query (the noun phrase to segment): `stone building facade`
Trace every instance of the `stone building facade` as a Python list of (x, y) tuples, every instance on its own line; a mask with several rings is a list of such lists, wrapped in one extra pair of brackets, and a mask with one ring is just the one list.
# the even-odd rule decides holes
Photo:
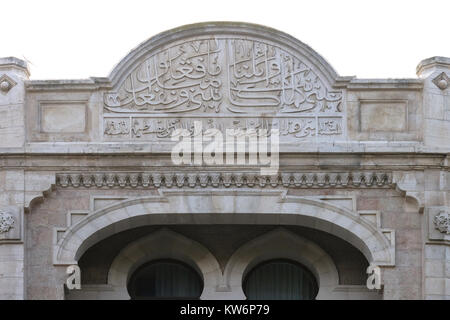
[[(0, 59), (0, 299), (130, 299), (130, 282), (136, 272), (152, 261), (178, 261), (195, 272), (201, 282), (200, 299), (244, 299), (251, 293), (244, 287), (245, 279), (264, 262), (283, 259), (300, 265), (311, 274), (317, 288), (311, 299), (450, 299), (450, 58), (434, 57), (421, 61), (417, 68), (417, 79), (363, 79), (339, 76), (325, 59), (302, 42), (274, 29), (250, 24), (221, 22), (190, 25), (162, 33), (137, 46), (104, 78), (50, 81), (30, 80), (26, 62), (13, 57)], [(279, 170), (266, 175), (255, 165), (174, 164), (170, 155), (176, 143), (170, 137), (178, 127), (196, 135), (195, 120), (205, 128), (279, 129)], [(67, 267), (75, 265), (81, 269), (81, 290), (67, 290)], [(379, 266), (381, 273), (381, 289), (367, 289), (368, 266)]]

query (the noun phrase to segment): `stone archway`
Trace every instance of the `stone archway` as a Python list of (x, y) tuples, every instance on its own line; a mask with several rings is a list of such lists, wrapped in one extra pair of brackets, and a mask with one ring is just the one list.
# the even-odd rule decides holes
[(274, 224), (299, 225), (318, 229), (335, 235), (347, 241), (360, 250), (369, 262), (382, 266), (395, 265), (395, 248), (392, 236), (389, 240), (380, 228), (361, 217), (358, 213), (320, 200), (307, 197), (286, 196), (284, 191), (265, 191), (257, 190), (221, 191), (204, 189), (200, 191), (161, 190), (161, 195), (122, 201), (105, 208), (97, 210), (66, 230), (61, 238), (54, 246), (54, 265), (61, 265), (76, 264), (78, 259), (86, 249), (95, 243), (115, 233), (138, 226), (156, 224), (218, 224), (229, 223), (260, 224), (267, 223)]
[(222, 272), (216, 258), (204, 246), (177, 233), (167, 229), (162, 229), (135, 241), (124, 248), (114, 260), (109, 271), (108, 278), (108, 285), (112, 287), (118, 299), (129, 299), (130, 297), (127, 291), (127, 286), (129, 278), (134, 271), (147, 262), (154, 260), (165, 259), (173, 259), (181, 261), (193, 267), (203, 277), (203, 291), (200, 299), (202, 299), (213, 293), (219, 284), (222, 276)]
[(197, 271), (203, 281), (203, 290), (200, 299), (247, 299), (242, 288), (246, 275), (258, 264), (277, 259), (282, 259), (297, 262), (306, 267), (314, 276), (317, 282), (319, 290), (315, 299), (378, 299), (382, 297), (376, 292), (371, 292), (362, 285), (347, 286), (339, 284), (339, 278), (337, 266), (330, 256), (318, 244), (282, 227), (278, 227), (244, 243), (227, 259), (227, 263), (220, 268), (218, 261), (214, 255), (200, 243), (186, 236), (167, 228), (161, 228), (135, 240), (123, 248), (115, 257), (109, 267), (107, 281), (104, 285), (83, 285), (81, 291), (71, 291), (66, 294), (66, 299), (131, 299), (127, 289), (130, 278), (139, 267), (153, 261), (168, 259), (176, 260), (188, 265)]
[[(209, 250), (199, 243), (168, 229), (161, 229), (137, 240), (122, 249), (113, 261), (109, 270), (107, 286), (97, 286), (95, 294), (97, 299), (131, 299), (127, 289), (128, 280), (135, 270), (145, 263), (161, 259), (173, 259), (184, 262), (194, 268), (203, 277), (203, 291), (200, 299), (233, 299), (242, 300), (246, 298), (242, 288), (242, 284), (246, 273), (257, 264), (267, 260), (281, 258), (292, 260), (300, 263), (308, 268), (314, 275), (319, 285), (319, 292), (316, 299), (337, 299), (341, 297), (339, 293), (332, 290), (339, 286), (339, 278), (337, 269), (332, 259), (326, 252), (313, 242), (280, 227), (268, 233), (258, 237), (246, 243), (236, 250), (222, 271), (216, 259)], [(68, 298), (83, 298), (90, 293), (83, 290), (79, 292), (71, 293)]]
[(326, 252), (313, 242), (297, 235), (282, 228), (278, 228), (245, 244), (235, 252), (228, 262), (224, 271), (223, 284), (231, 289), (235, 297), (245, 299), (245, 295), (243, 291), (242, 284), (246, 274), (255, 266), (260, 263), (268, 260), (284, 258), (298, 262), (308, 268), (315, 276), (319, 286), (319, 290), (316, 299), (327, 299), (334, 298), (333, 290), (339, 285), (339, 279), (338, 272), (334, 263), (331, 258)]

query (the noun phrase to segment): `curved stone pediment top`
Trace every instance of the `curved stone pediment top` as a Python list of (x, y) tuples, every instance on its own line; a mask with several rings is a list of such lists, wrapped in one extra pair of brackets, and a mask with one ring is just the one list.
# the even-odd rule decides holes
[[(332, 67), (318, 54), (305, 44), (286, 34), (263, 26), (243, 23), (223, 22), (214, 22), (190, 25), (164, 32), (148, 40), (129, 53), (114, 69), (109, 78), (112, 88), (104, 96), (105, 113), (124, 114), (128, 113), (141, 114), (227, 114), (236, 115), (255, 114), (304, 115), (313, 117), (300, 120), (308, 123), (311, 131), (316, 124), (315, 116), (319, 114), (338, 114), (342, 112), (341, 105), (342, 93), (332, 87), (338, 76)], [(329, 126), (339, 126), (338, 122), (319, 124), (326, 131)]]
[(319, 54), (306, 44), (284, 32), (265, 26), (256, 24), (241, 22), (232, 22), (218, 21), (216, 22), (207, 22), (191, 24), (182, 26), (162, 32), (141, 43), (122, 59), (113, 69), (109, 76), (110, 81), (115, 85), (126, 77), (129, 69), (138, 64), (156, 52), (171, 46), (178, 41), (199, 37), (213, 39), (235, 38), (243, 40), (249, 40), (252, 38), (261, 42), (267, 41), (286, 49), (300, 58), (303, 58), (308, 65), (321, 73), (328, 84), (332, 84), (339, 76), (332, 66)]

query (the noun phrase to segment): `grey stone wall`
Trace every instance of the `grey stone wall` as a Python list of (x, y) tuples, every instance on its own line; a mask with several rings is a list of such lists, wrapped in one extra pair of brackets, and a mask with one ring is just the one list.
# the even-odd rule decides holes
[[(377, 263), (382, 267), (383, 299), (449, 299), (450, 189), (449, 159), (450, 147), (450, 57), (433, 57), (419, 62), (416, 79), (363, 79), (341, 76), (316, 52), (300, 41), (274, 29), (242, 23), (206, 23), (183, 27), (160, 34), (144, 42), (121, 61), (107, 77), (82, 80), (29, 80), (28, 64), (17, 58), (0, 58), (0, 299), (41, 298), (64, 299), (65, 268), (69, 265), (88, 261), (89, 248), (108, 237), (129, 229), (153, 225), (173, 225), (177, 218), (185, 224), (179, 232), (208, 246), (213, 246), (215, 237), (187, 231), (194, 220), (204, 219), (211, 225), (238, 224), (254, 230), (268, 226), (282, 225), (293, 232), (320, 244), (337, 267), (343, 284), (362, 283), (364, 263), (359, 254), (369, 263)], [(247, 129), (257, 126), (280, 129), (279, 172), (272, 176), (261, 175), (259, 169), (248, 165), (231, 166), (221, 165), (175, 166), (169, 157), (174, 144), (169, 137), (175, 128), (190, 128), (194, 121), (221, 130), (229, 126)], [(349, 243), (358, 250), (358, 254), (346, 246), (330, 247), (321, 232), (313, 233), (309, 229), (320, 230)], [(218, 247), (211, 249), (223, 263), (234, 248)], [(91, 265), (92, 279), (98, 279), (107, 269), (105, 262), (95, 268)], [(235, 213), (243, 214), (240, 223), (226, 221)], [(352, 289), (346, 288), (345, 298), (368, 297), (349, 293)]]

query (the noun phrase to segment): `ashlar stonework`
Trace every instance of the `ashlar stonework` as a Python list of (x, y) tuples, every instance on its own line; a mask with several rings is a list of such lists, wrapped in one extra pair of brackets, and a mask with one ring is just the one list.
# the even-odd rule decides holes
[[(363, 79), (341, 76), (316, 51), (287, 34), (262, 26), (243, 23), (212, 22), (185, 26), (156, 35), (135, 48), (119, 62), (108, 77), (79, 80), (30, 80), (27, 63), (14, 57), (0, 58), (0, 299), (130, 299), (129, 279), (138, 269), (151, 261), (178, 260), (196, 271), (204, 283), (200, 299), (247, 299), (243, 280), (261, 263), (278, 259), (292, 260), (308, 269), (318, 282), (316, 299), (450, 299), (450, 236), (448, 227), (450, 207), (450, 57), (433, 57), (419, 62), (415, 79)], [(255, 165), (176, 165), (171, 161), (172, 135), (178, 129), (185, 129), (192, 138), (212, 128), (222, 132), (229, 128), (243, 130), (279, 130), (279, 172), (263, 175)], [(81, 290), (66, 289), (66, 268), (77, 264), (81, 270)], [(375, 265), (381, 269), (381, 289), (368, 290), (366, 268)], [(201, 123), (201, 133), (194, 123)]]

